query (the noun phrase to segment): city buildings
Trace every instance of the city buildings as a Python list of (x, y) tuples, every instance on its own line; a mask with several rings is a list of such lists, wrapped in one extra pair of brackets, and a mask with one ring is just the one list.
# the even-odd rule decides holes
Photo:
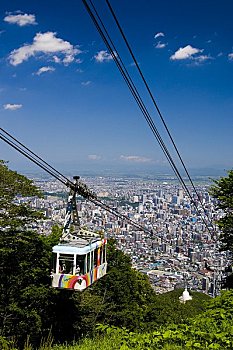
[[(224, 214), (220, 211), (216, 211), (216, 200), (210, 197), (208, 191), (209, 183), (205, 177), (199, 178), (195, 185), (199, 196), (189, 188), (195, 202), (195, 207), (191, 203), (189, 197), (172, 176), (168, 176), (149, 178), (144, 177), (138, 178), (120, 176), (92, 177), (81, 179), (98, 195), (99, 199), (144, 227), (150, 230), (151, 234), (136, 230), (127, 222), (122, 220), (78, 196), (77, 203), (81, 224), (86, 226), (89, 230), (104, 231), (106, 236), (115, 238), (119, 248), (131, 257), (133, 268), (147, 274), (156, 292), (162, 293), (184, 285), (186, 280), (187, 288), (213, 295), (219, 294), (226, 267), (230, 264), (230, 256), (228, 252), (219, 252), (219, 231), (213, 222)], [(68, 190), (58, 182), (51, 179), (42, 180), (34, 177), (34, 181), (45, 193), (44, 199), (30, 198), (30, 205), (44, 212), (46, 220), (42, 220), (37, 228), (40, 233), (48, 235), (51, 231), (52, 225), (57, 224), (63, 225), (66, 209)], [(29, 200), (18, 197), (18, 201)], [(198, 197), (202, 200), (202, 205), (199, 201)]]

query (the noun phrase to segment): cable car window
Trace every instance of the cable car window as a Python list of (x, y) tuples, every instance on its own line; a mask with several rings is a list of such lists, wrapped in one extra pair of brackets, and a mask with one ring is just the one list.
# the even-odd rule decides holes
[(73, 274), (74, 260), (74, 255), (72, 254), (60, 254), (59, 259), (59, 273), (66, 274)]
[(77, 255), (76, 258), (76, 267), (75, 272), (78, 276), (79, 274), (81, 275), (86, 274), (86, 255)]
[(57, 253), (52, 253), (52, 272), (55, 273), (56, 273), (57, 258)]
[(90, 270), (91, 255), (91, 254), (93, 254), (91, 252), (87, 254), (87, 272), (91, 271)]
[(94, 251), (93, 251), (89, 254), (91, 254), (91, 270), (93, 270), (94, 266)]
[(97, 267), (98, 265), (98, 249), (95, 249), (94, 252), (94, 267)]
[(100, 266), (103, 262), (102, 263), (103, 255), (103, 247), (102, 245), (99, 249), (99, 255), (100, 253), (99, 260), (99, 261)]
[(105, 263), (105, 244), (103, 244), (102, 247), (102, 264)]
[(106, 263), (106, 244), (104, 244), (103, 247), (103, 263)]

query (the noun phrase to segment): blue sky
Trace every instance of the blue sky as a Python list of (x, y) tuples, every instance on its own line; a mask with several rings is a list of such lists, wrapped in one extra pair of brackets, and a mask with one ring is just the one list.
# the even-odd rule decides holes
[[(50, 0), (44, 2), (24, 0), (0, 2), (0, 39), (1, 45), (0, 68), (0, 112), (1, 126), (11, 133), (44, 159), (61, 170), (86, 170), (99, 169), (136, 171), (145, 169), (155, 172), (168, 167), (164, 156), (128, 90), (121, 76), (80, 0), (66, 2)], [(232, 0), (174, 1), (111, 0), (112, 5), (177, 145), (188, 169), (203, 168), (231, 169), (233, 156), (233, 26), (232, 16), (233, 4)], [(158, 129), (172, 153), (172, 148), (149, 98), (103, 0), (94, 0), (96, 5), (128, 69), (144, 98)], [(0, 158), (10, 161), (10, 165), (18, 170), (30, 168), (30, 163), (1, 141)]]

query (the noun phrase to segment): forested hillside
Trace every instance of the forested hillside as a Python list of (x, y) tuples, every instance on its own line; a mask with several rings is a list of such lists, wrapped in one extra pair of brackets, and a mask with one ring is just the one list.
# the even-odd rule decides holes
[[(109, 335), (116, 340), (116, 348), (155, 349), (162, 349), (169, 344), (174, 343), (178, 349), (191, 348), (204, 348), (215, 342), (220, 347), (207, 347), (214, 349), (232, 349), (232, 342), (230, 337), (233, 332), (232, 316), (233, 298), (232, 292), (228, 292), (212, 301), (206, 295), (192, 292), (193, 299), (182, 305), (178, 300), (183, 290), (177, 290), (161, 295), (155, 295), (147, 277), (131, 268), (130, 258), (117, 249), (114, 240), (109, 240), (107, 253), (108, 267), (108, 274), (82, 293), (72, 291), (52, 289), (50, 285), (50, 271), (51, 249), (59, 240), (62, 228), (54, 227), (50, 236), (41, 236), (32, 228), (36, 220), (41, 218), (41, 213), (34, 211), (24, 204), (19, 204), (14, 201), (16, 195), (25, 196), (43, 195), (26, 177), (8, 169), (6, 163), (0, 162), (0, 266), (1, 270), (0, 279), (0, 346), (5, 349), (22, 349), (26, 343), (38, 349), (42, 339), (52, 339), (53, 344), (68, 343), (88, 338), (85, 342), (90, 342), (88, 349), (94, 348), (98, 341), (99, 337), (104, 337), (100, 344), (110, 341)], [(114, 348), (113, 343), (109, 348)], [(102, 350), (99, 344), (98, 349)]]

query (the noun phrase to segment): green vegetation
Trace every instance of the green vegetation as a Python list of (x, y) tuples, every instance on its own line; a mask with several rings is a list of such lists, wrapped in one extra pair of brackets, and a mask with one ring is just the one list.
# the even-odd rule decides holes
[[(143, 332), (133, 332), (124, 327), (118, 327), (99, 324), (97, 327), (97, 332), (94, 338), (86, 337), (79, 342), (68, 345), (56, 345), (52, 346), (51, 337), (38, 348), (42, 350), (107, 350), (111, 349), (116, 350), (125, 350), (129, 349), (140, 350), (160, 350), (208, 349), (231, 350), (233, 347), (233, 317), (232, 313), (233, 303), (233, 290), (223, 292), (221, 296), (215, 298), (209, 301), (206, 311), (198, 315), (194, 318), (190, 318), (185, 322), (178, 324), (172, 324), (159, 326), (154, 330), (149, 328)], [(6, 350), (13, 350), (13, 346), (7, 344), (5, 339), (5, 347), (1, 347)], [(28, 341), (24, 347), (24, 350), (31, 350)], [(190, 305), (188, 301), (186, 308), (188, 309)], [(2, 337), (2, 345), (4, 345), (4, 340)]]
[(18, 195), (23, 197), (28, 196), (42, 196), (42, 194), (34, 185), (33, 187), (32, 181), (14, 171), (9, 170), (5, 162), (0, 160), (0, 206), (1, 210), (0, 221), (0, 228), (9, 227), (17, 230), (24, 225), (32, 223), (37, 219), (41, 217), (41, 214), (31, 209), (27, 205), (14, 202), (15, 196)]
[(233, 252), (233, 170), (228, 172), (228, 176), (221, 178), (218, 180), (214, 180), (214, 185), (211, 187), (210, 192), (213, 197), (218, 199), (218, 208), (223, 210), (225, 213), (224, 217), (217, 221), (217, 223), (220, 228), (222, 232), (221, 240), (222, 244), (222, 250), (229, 250)]
[(34, 228), (37, 219), (41, 218), (41, 213), (33, 210), (26, 204), (22, 204), (15, 200), (15, 196), (41, 196), (41, 192), (25, 177), (8, 169), (7, 164), (1, 161), (0, 166), (0, 284), (0, 348), (4, 350), (22, 349), (29, 350), (35, 349), (46, 350), (51, 349), (52, 344), (69, 344), (65, 346), (52, 345), (54, 350), (119, 349), (233, 349), (232, 339), (233, 327), (232, 319), (233, 293), (229, 291), (211, 301), (209, 297), (199, 293), (192, 292), (193, 299), (185, 304), (178, 302), (183, 289), (160, 295), (155, 294), (146, 276), (131, 268), (130, 258), (116, 248), (115, 240), (109, 240), (107, 253), (108, 265), (108, 274), (98, 282), (81, 293), (64, 290), (57, 290), (50, 288), (50, 263), (52, 246), (58, 243), (61, 232), (60, 226), (55, 226), (48, 237), (39, 235)]
[[(130, 332), (125, 329), (119, 329), (112, 327), (104, 326), (100, 326), (100, 329), (108, 334), (117, 334), (121, 339), (121, 345), (120, 349), (155, 349), (153, 350), (162, 349), (233, 349), (233, 317), (232, 313), (233, 301), (233, 291), (228, 291), (210, 301), (207, 310), (203, 313), (191, 319), (184, 323), (176, 325), (172, 324), (168, 326), (159, 328), (155, 331), (144, 333), (143, 334)], [(186, 305), (187, 309), (190, 306)]]
[(20, 344), (25, 341), (26, 336), (32, 336), (39, 339), (41, 335), (42, 325), (48, 323), (48, 315), (49, 301), (51, 292), (49, 288), (50, 254), (49, 245), (35, 231), (27, 229), (34, 224), (36, 219), (41, 217), (41, 214), (30, 209), (28, 205), (15, 203), (15, 195), (28, 196), (41, 195), (40, 191), (34, 186), (30, 180), (8, 169), (5, 163), (0, 162), (0, 193), (1, 197), (0, 202), (1, 207), (0, 216), (0, 265), (1, 269), (0, 278), (0, 327), (1, 331), (0, 335), (7, 337), (15, 337)]
[[(217, 221), (217, 223), (221, 231), (220, 242), (221, 240), (221, 250), (230, 250), (233, 254), (233, 170), (228, 172), (228, 176), (221, 178), (218, 180), (214, 180), (214, 185), (210, 189), (210, 194), (218, 200), (218, 208), (223, 210), (225, 214), (221, 219)], [(233, 288), (233, 281), (232, 266), (229, 266), (229, 274), (224, 285), (229, 288)]]

